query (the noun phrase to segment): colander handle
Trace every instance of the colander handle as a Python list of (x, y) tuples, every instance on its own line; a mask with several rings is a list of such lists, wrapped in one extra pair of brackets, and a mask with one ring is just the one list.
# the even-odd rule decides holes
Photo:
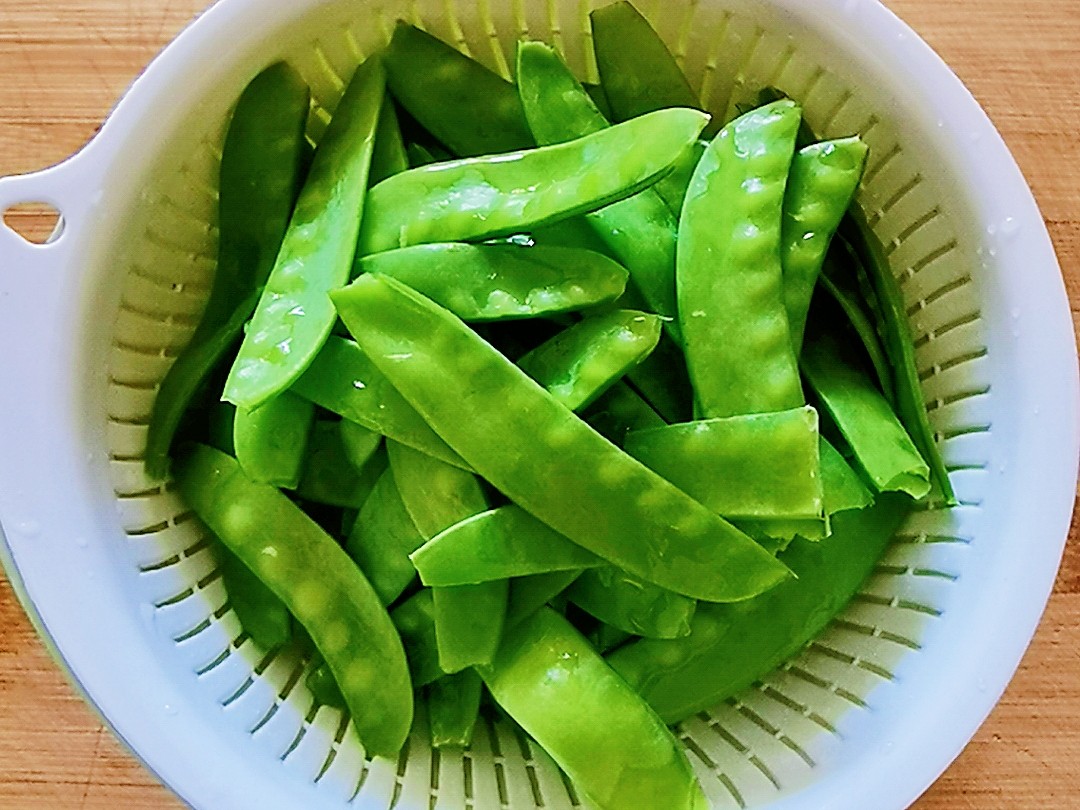
[(60, 252), (59, 247), (65, 229), (80, 218), (91, 202), (94, 185), (85, 183), (83, 163), (78, 156), (39, 172), (0, 178), (0, 211), (4, 216), (14, 206), (27, 203), (45, 204), (54, 208), (59, 215), (56, 229), (45, 243), (39, 244), (30, 241), (15, 231), (5, 222), (0, 223), (0, 256), (7, 267), (15, 267), (31, 264), (37, 266), (53, 260)]

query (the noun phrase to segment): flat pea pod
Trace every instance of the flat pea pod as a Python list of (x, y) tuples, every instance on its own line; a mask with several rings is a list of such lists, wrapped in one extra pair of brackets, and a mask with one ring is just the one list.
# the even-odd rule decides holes
[(432, 746), (437, 749), (446, 747), (465, 748), (470, 744), (479, 715), (481, 695), (483, 684), (478, 674), (470, 669), (438, 679), (428, 686), (427, 701)]
[(238, 462), (246, 475), (254, 481), (294, 490), (299, 483), (315, 418), (315, 408), (313, 404), (289, 392), (284, 393), (254, 411), (237, 409), (233, 425), (233, 444)]
[(802, 367), (809, 383), (851, 448), (858, 464), (876, 491), (902, 491), (917, 499), (927, 494), (930, 488), (930, 470), (909, 436), (878, 389), (862, 370), (849, 360), (841, 344), (830, 336), (820, 335), (808, 342), (803, 352)]
[(265, 651), (271, 651), (280, 648), (292, 638), (292, 618), (283, 601), (224, 544), (215, 539), (215, 545), (219, 557), (223, 583), (228, 595), (229, 602), (242, 626), (255, 643)]
[(368, 180), (368, 185), (372, 186), (385, 179), (408, 169), (409, 161), (399, 122), (393, 103), (387, 100), (382, 104), (379, 114)]
[[(739, 531), (605, 440), (453, 315), (393, 279), (366, 274), (333, 295), (341, 317), (368, 356), (445, 441), (463, 457), (476, 472), (526, 510), (574, 542), (643, 579), (695, 598), (717, 601), (740, 601), (774, 586), (788, 575), (784, 567)], [(484, 419), (485, 430), (474, 430), (476, 419)]]
[(821, 471), (823, 485), (825, 513), (829, 516), (845, 511), (864, 509), (873, 503), (874, 497), (848, 463), (829, 441), (823, 438), (820, 443)]
[(162, 478), (168, 469), (168, 453), (180, 422), (204, 381), (240, 335), (244, 323), (251, 317), (288, 225), (301, 178), (306, 145), (304, 131), (309, 109), (310, 91), (299, 75), (285, 63), (274, 64), (258, 75), (243, 92), (233, 113), (223, 149), (219, 185), (219, 242), (217, 267), (208, 302), (194, 336), (167, 372), (155, 399), (147, 435), (146, 468), (150, 477)]
[(687, 361), (701, 416), (708, 418), (786, 410), (805, 404), (784, 306), (780, 254), (781, 212), (785, 186), (800, 118), (799, 108), (791, 101), (778, 101), (749, 113), (724, 127), (705, 153), (693, 176), (680, 221), (677, 275), (679, 309)]
[(608, 666), (571, 624), (552, 610), (544, 608), (508, 631), (493, 665), (478, 670), (496, 702), (547, 751), (583, 794), (603, 810), (637, 810), (644, 807), (671, 810), (704, 810), (709, 807), (679, 741), (648, 706)]
[(276, 488), (247, 480), (235, 459), (199, 444), (178, 464), (177, 479), (181, 493), (194, 511), (221, 540), (272, 589), (310, 635), (341, 688), (361, 741), (369, 755), (396, 756), (406, 740), (413, 716), (413, 700), (404, 649), (388, 615), (368, 581), (333, 540)]
[(584, 571), (566, 592), (569, 601), (601, 621), (625, 632), (649, 638), (678, 638), (689, 634), (690, 626), (697, 604), (694, 600), (648, 583), (609, 566)]
[(506, 618), (506, 628), (512, 627), (531, 615), (554, 599), (560, 596), (581, 574), (581, 570), (568, 570), (519, 577), (512, 580)]
[(809, 406), (778, 412), (746, 415), (678, 424), (628, 433), (624, 447), (628, 453), (690, 495), (719, 514), (732, 518), (798, 517), (820, 517), (823, 507), (819, 452), (818, 413)]
[(429, 540), (462, 520), (485, 511), (489, 508), (486, 496), (480, 482), (475, 475), (445, 463), (433, 456), (393, 440), (387, 440), (388, 456), (398, 489), (408, 513), (422, 535)]
[(384, 97), (384, 73), (379, 59), (369, 59), (356, 70), (319, 145), (280, 250), (226, 384), (223, 398), (245, 409), (255, 409), (289, 387), (310, 364), (333, 329), (335, 314), (326, 292), (348, 281), (365, 201), (367, 181), (379, 113)]
[(370, 190), (358, 250), (364, 255), (406, 246), (432, 242), (480, 240), (515, 233), (597, 209), (637, 193), (668, 171), (685, 148), (696, 139), (709, 116), (694, 110), (678, 109), (656, 112), (570, 142), (530, 150), (457, 160), (418, 168), (390, 177)]
[(787, 314), (792, 343), (796, 356), (800, 353), (810, 304), (830, 242), (850, 204), (864, 169), (869, 148), (857, 136), (808, 145), (796, 153), (792, 162), (784, 199), (781, 238), (781, 257), (784, 304)]
[(440, 665), (438, 646), (436, 641), (435, 608), (432, 590), (424, 588), (405, 600), (390, 611), (390, 617), (404, 646), (412, 685), (418, 689), (447, 675)]
[(450, 310), (467, 322), (522, 319), (580, 310), (612, 302), (625, 291), (627, 272), (618, 263), (598, 253), (564, 248), (502, 244), (432, 243), (382, 252), (358, 260), (356, 267), (360, 273), (378, 273), (396, 278)]
[(602, 565), (603, 561), (597, 556), (568, 540), (518, 507), (510, 505), (486, 511), (456, 523), (411, 553), (411, 560), (425, 585), (460, 585), (568, 570), (578, 570)]
[(321, 420), (315, 424), (300, 481), (296, 489), (297, 495), (306, 500), (316, 503), (348, 509), (358, 509), (365, 503), (387, 465), (386, 454), (378, 448), (358, 466), (354, 464), (344, 444), (340, 422)]
[(812, 543), (797, 538), (780, 557), (797, 576), (768, 593), (739, 605), (699, 605), (687, 637), (675, 640), (642, 640), (625, 645), (606, 657), (609, 665), (670, 724), (678, 723), (697, 712), (711, 708), (768, 673), (811, 641), (853, 597), (909, 511), (912, 503), (905, 495), (883, 495), (872, 508), (845, 512), (835, 516), (832, 536), (826, 542)]

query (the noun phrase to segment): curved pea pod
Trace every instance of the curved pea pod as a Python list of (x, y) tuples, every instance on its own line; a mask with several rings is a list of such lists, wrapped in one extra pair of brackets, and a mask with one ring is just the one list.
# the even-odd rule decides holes
[(292, 618), (283, 601), (223, 543), (217, 540), (216, 545), (219, 555), (222, 578), (230, 604), (244, 629), (256, 644), (266, 651), (277, 650), (292, 638)]
[(590, 316), (518, 359), (517, 366), (542, 385), (567, 408), (574, 410), (586, 408), (629, 371), (636, 366), (655, 349), (660, 338), (660, 320), (657, 316), (636, 311), (615, 310)]
[(432, 590), (424, 588), (390, 611), (390, 617), (404, 647), (413, 686), (419, 688), (447, 675), (440, 666), (435, 624), (435, 608)]
[(801, 351), (807, 316), (812, 298), (830, 242), (849, 206), (862, 175), (868, 152), (867, 146), (857, 137), (811, 144), (798, 151), (793, 159), (784, 199), (781, 239), (781, 261), (783, 273), (783, 293), (793, 347), (797, 357)]
[(705, 810), (709, 807), (678, 740), (641, 698), (621, 680), (570, 623), (550, 609), (542, 609), (508, 632), (493, 665), (478, 670), (496, 702), (549, 753), (582, 793), (603, 810), (638, 810), (642, 808), (664, 808), (668, 810)]
[(427, 693), (432, 747), (437, 748), (451, 747), (464, 748), (470, 744), (479, 715), (480, 701), (483, 684), (478, 674), (470, 669), (438, 679), (430, 684)]
[(864, 509), (874, 503), (874, 497), (847, 462), (831, 443), (822, 438), (820, 444), (821, 467), (824, 497), (824, 507), (826, 515), (831, 516), (843, 511)]
[(396, 278), (448, 309), (467, 322), (522, 319), (585, 309), (614, 301), (624, 292), (628, 273), (616, 262), (600, 254), (581, 250), (540, 246), (530, 247), (502, 244), (476, 245), (461, 243), (432, 243), (378, 253), (359, 260), (356, 269), (361, 273), (378, 273)]
[[(341, 316), (367, 354), (442, 438), (480, 475), (537, 518), (576, 543), (641, 578), (689, 596), (716, 601), (741, 601), (774, 586), (788, 575), (786, 569), (742, 533), (604, 439), (449, 312), (391, 278), (367, 275), (333, 294)], [(474, 429), (478, 418), (484, 420), (485, 430)]]
[(183, 497), (199, 517), (279, 597), (308, 632), (331, 669), (349, 707), (358, 735), (369, 755), (395, 756), (406, 740), (413, 716), (413, 701), (405, 655), (397, 632), (370, 584), (337, 543), (276, 488), (248, 480), (235, 460), (206, 446), (196, 446), (179, 465), (177, 480)]
[(868, 510), (843, 512), (835, 517), (832, 535), (825, 542), (813, 543), (798, 539), (780, 556), (797, 576), (768, 593), (738, 605), (699, 605), (687, 637), (675, 640), (640, 640), (624, 646), (607, 657), (608, 664), (670, 724), (677, 723), (734, 695), (775, 668), (813, 639), (850, 600), (868, 575), (910, 509), (911, 502), (905, 495), (889, 494)]
[(717, 513), (731, 518), (798, 517), (821, 517), (823, 508), (819, 456), (818, 413), (809, 406), (779, 412), (747, 415), (685, 423), (628, 433), (625, 444), (626, 452)]
[(568, 570), (518, 577), (511, 581), (510, 596), (507, 610), (506, 627), (510, 628), (531, 615), (564, 592), (581, 574), (582, 570)]
[(701, 415), (708, 418), (785, 410), (805, 404), (783, 302), (783, 283), (780, 259), (781, 206), (800, 119), (800, 109), (791, 101), (779, 101), (748, 113), (725, 127), (709, 146), (696, 170), (687, 195), (680, 224), (677, 275), (679, 312), (687, 361)]
[(808, 381), (851, 448), (858, 464), (876, 491), (902, 491), (917, 499), (926, 495), (930, 488), (930, 470), (909, 436), (877, 388), (863, 372), (846, 358), (843, 347), (836, 341), (826, 336), (817, 336), (806, 344), (803, 356), (803, 369)]
[(315, 418), (315, 408), (312, 403), (288, 392), (284, 393), (254, 411), (237, 409), (233, 425), (233, 444), (238, 462), (246, 475), (254, 481), (294, 490), (299, 483)]
[(669, 171), (684, 149), (695, 139), (709, 116), (694, 110), (676, 109), (657, 112), (570, 142), (523, 151), (453, 161), (412, 169), (387, 179), (371, 190), (360, 236), (359, 252), (365, 254), (430, 242), (480, 240), (515, 233), (597, 209), (635, 194)]
[(596, 618), (625, 632), (649, 638), (677, 638), (689, 634), (691, 621), (697, 604), (694, 600), (648, 583), (610, 566), (606, 566), (585, 571), (567, 591), (568, 600)]
[(408, 169), (409, 160), (396, 112), (393, 104), (388, 100), (382, 104), (377, 125), (368, 180), (368, 185), (372, 186), (385, 179)]
[(255, 409), (290, 386), (310, 364), (330, 334), (336, 317), (326, 293), (348, 281), (363, 211), (375, 132), (384, 94), (384, 72), (378, 59), (370, 59), (357, 69), (319, 145), (280, 250), (228, 378), (223, 398), (245, 409)]
[(329, 667), (324, 660), (311, 669), (305, 679), (305, 684), (312, 694), (313, 699), (318, 704), (343, 709), (347, 708), (345, 699)]
[(600, 558), (566, 539), (518, 507), (510, 505), (477, 514), (450, 527), (416, 550), (410, 557), (424, 585), (459, 585), (560, 571), (583, 569), (603, 565)]
[(308, 369), (291, 388), (294, 393), (348, 420), (456, 466), (465, 467), (465, 462), (436, 435), (422, 418), (352, 340), (331, 336)]
[(301, 479), (296, 491), (301, 498), (316, 503), (348, 509), (359, 509), (367, 500), (387, 466), (386, 454), (378, 448), (359, 465), (355, 465), (343, 442), (340, 422), (318, 421), (313, 432)]
[(251, 317), (288, 225), (302, 174), (306, 144), (304, 132), (309, 110), (310, 91), (299, 75), (285, 63), (276, 63), (257, 76), (244, 91), (233, 114), (224, 145), (220, 173), (218, 262), (208, 302), (195, 333), (169, 370), (155, 398), (147, 438), (146, 464), (148, 475), (158, 479), (166, 473), (169, 450), (182, 418), (205, 380), (240, 335), (244, 323)]

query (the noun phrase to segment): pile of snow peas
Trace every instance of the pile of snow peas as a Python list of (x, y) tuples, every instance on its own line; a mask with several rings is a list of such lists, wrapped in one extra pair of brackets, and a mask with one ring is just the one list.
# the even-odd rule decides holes
[(856, 136), (819, 142), (803, 122), (798, 103), (767, 87), (729, 122), (707, 116), (662, 40), (631, 5), (619, 1), (591, 15), (600, 85), (583, 86), (550, 45), (521, 41), (513, 84), (420, 29), (400, 22), (385, 50), (359, 65), (314, 152), (305, 134), (310, 93), (292, 67), (277, 63), (254, 79), (236, 104), (221, 160), (219, 264), (210, 300), (194, 338), (160, 386), (148, 434), (147, 473), (169, 475), (216, 540), (226, 587), (246, 633), (265, 649), (297, 644), (313, 661), (307, 682), (318, 701), (347, 709), (369, 755), (397, 756), (423, 700), (434, 746), (467, 746), (480, 713), (500, 709), (544, 747), (584, 794), (602, 808), (704, 808), (704, 795), (670, 726), (742, 689), (806, 645), (853, 596), (917, 499), (954, 500), (922, 403), (907, 324), (896, 283), (854, 198), (869, 151)]

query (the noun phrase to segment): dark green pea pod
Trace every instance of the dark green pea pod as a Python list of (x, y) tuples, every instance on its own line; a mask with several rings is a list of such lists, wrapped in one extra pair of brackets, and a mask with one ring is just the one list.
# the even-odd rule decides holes
[(372, 189), (364, 218), (358, 250), (362, 255), (429, 242), (481, 240), (515, 233), (598, 209), (631, 196), (667, 173), (686, 147), (696, 139), (709, 116), (695, 110), (677, 109), (656, 112), (570, 142), (512, 153), (464, 159), (413, 169), (387, 179)]
[(289, 392), (284, 393), (254, 411), (237, 409), (233, 426), (233, 443), (238, 461), (247, 476), (255, 481), (294, 490), (299, 484), (315, 419), (315, 408), (312, 403)]
[(167, 473), (168, 453), (183, 416), (205, 380), (235, 342), (254, 310), (286, 231), (303, 173), (303, 159), (307, 147), (304, 135), (311, 93), (299, 75), (285, 63), (276, 63), (261, 73), (247, 86), (234, 111), (224, 145), (220, 173), (218, 262), (209, 299), (194, 336), (167, 372), (155, 399), (147, 436), (146, 469), (151, 478), (161, 478)]
[(622, 447), (629, 432), (663, 427), (666, 423), (649, 404), (631, 388), (623, 383), (618, 383), (599, 399), (595, 405), (586, 413), (586, 420), (592, 428), (617, 446)]
[(698, 605), (694, 600), (648, 583), (610, 566), (606, 566), (585, 571), (566, 592), (569, 601), (596, 618), (625, 632), (649, 638), (679, 638), (690, 633), (690, 622)]
[(447, 747), (464, 748), (470, 745), (479, 715), (480, 701), (483, 684), (478, 674), (470, 669), (438, 679), (429, 685), (427, 692), (427, 702), (432, 746), (437, 749)]
[(413, 698), (405, 655), (398, 633), (370, 584), (335, 541), (276, 488), (248, 480), (235, 460), (206, 446), (197, 446), (180, 462), (177, 477), (181, 494), (200, 519), (278, 596), (307, 631), (331, 669), (349, 708), (360, 740), (369, 755), (395, 757), (405, 743), (413, 718)]
[(346, 710), (345, 699), (329, 667), (325, 662), (321, 661), (312, 667), (305, 679), (305, 684), (311, 693), (314, 700), (318, 705), (325, 705)]
[(531, 575), (517, 578), (511, 581), (510, 595), (507, 612), (506, 627), (511, 628), (562, 594), (581, 574), (582, 570), (570, 570)]
[[(741, 601), (774, 586), (788, 575), (785, 568), (742, 533), (604, 439), (449, 312), (391, 278), (367, 275), (333, 294), (341, 316), (365, 352), (433, 428), (480, 475), (515, 502), (572, 541), (641, 578), (692, 597), (715, 601)], [(483, 419), (485, 430), (474, 430), (477, 419)]]
[(697, 140), (689, 147), (675, 164), (671, 173), (656, 184), (655, 189), (662, 198), (677, 219), (681, 216), (683, 206), (689, 186), (696, 168), (708, 146), (708, 142), (703, 140)]
[(598, 253), (554, 247), (526, 247), (507, 244), (476, 245), (460, 243), (432, 243), (378, 253), (357, 261), (357, 273), (378, 273), (396, 278), (450, 310), (467, 322), (525, 319), (585, 309), (614, 301), (624, 292), (627, 280), (627, 271), (614, 261)]
[(627, 381), (639, 394), (666, 422), (673, 423), (693, 420), (693, 392), (684, 354), (671, 338), (664, 334), (655, 350), (636, 367), (628, 372)]
[(503, 634), (509, 594), (509, 581), (504, 580), (434, 588), (436, 631), (440, 665), (446, 673), (457, 673), (470, 667), (488, 664), (493, 659)]
[(380, 109), (372, 155), (368, 181), (370, 187), (389, 177), (406, 170), (410, 167), (409, 160), (396, 112), (393, 103), (385, 100)]
[(697, 500), (726, 518), (820, 518), (824, 511), (819, 456), (818, 413), (809, 406), (786, 411), (730, 417), (667, 426), (628, 433), (625, 444), (626, 451)]
[(831, 516), (844, 511), (864, 509), (872, 504), (874, 500), (873, 495), (862, 482), (857, 474), (833, 445), (822, 437), (820, 444), (821, 468), (824, 496), (824, 507), (827, 515)]
[(382, 446), (383, 437), (379, 434), (354, 422), (342, 420), (338, 423), (340, 435), (342, 451), (352, 466), (358, 469), (363, 469)]
[(633, 639), (634, 635), (611, 625), (602, 622), (588, 634), (588, 639), (597, 652), (603, 655)]
[(235, 418), (237, 410), (231, 403), (219, 402), (212, 407), (209, 417), (208, 434), (207, 444), (229, 455), (235, 456), (234, 430)]
[(404, 647), (412, 685), (419, 688), (447, 675), (439, 665), (439, 652), (436, 640), (435, 609), (432, 590), (424, 588), (390, 611), (390, 617)]
[(215, 544), (219, 556), (222, 579), (229, 601), (242, 626), (255, 643), (265, 651), (272, 651), (285, 645), (292, 638), (292, 618), (284, 602), (223, 543), (218, 540)]
[(783, 284), (780, 256), (781, 213), (785, 186), (800, 118), (799, 108), (791, 101), (779, 101), (754, 111), (724, 127), (711, 144), (695, 171), (680, 220), (677, 274), (680, 317), (688, 366), (701, 416), (708, 418), (777, 411), (799, 407), (805, 403), (783, 303)]
[(424, 538), (413, 522), (406, 509), (396, 485), (392, 470), (386, 467), (362, 507), (345, 544), (346, 551), (368, 578), (383, 603), (388, 605), (396, 601), (416, 577), (416, 572), (408, 556), (424, 543)]
[(411, 559), (424, 584), (442, 586), (470, 584), (568, 570), (578, 570), (603, 565), (600, 558), (568, 540), (516, 506), (509, 505), (475, 515), (455, 524), (433, 538), (413, 553)]
[(687, 637), (675, 640), (642, 640), (625, 645), (606, 657), (608, 662), (669, 725), (677, 723), (700, 711), (709, 709), (760, 679), (811, 641), (850, 600), (870, 572), (911, 508), (911, 501), (905, 495), (883, 494), (875, 506), (859, 511), (847, 511), (835, 516), (832, 536), (824, 543), (812, 543), (797, 539), (780, 557), (797, 576), (756, 599), (737, 605), (699, 605)]
[(223, 398), (245, 409), (255, 409), (288, 388), (310, 365), (334, 327), (335, 312), (326, 292), (348, 281), (365, 203), (368, 175), (379, 114), (384, 95), (384, 73), (379, 59), (370, 59), (356, 70), (319, 145), (276, 260), (227, 381)]
[(300, 497), (310, 502), (350, 509), (358, 509), (365, 503), (387, 466), (386, 452), (374, 452), (360, 468), (354, 465), (344, 445), (339, 422), (320, 421), (315, 424), (297, 493)]
[(478, 670), (496, 702), (551, 755), (581, 793), (598, 806), (611, 810), (639, 810), (643, 808), (663, 808), (667, 810), (705, 810), (709, 806), (678, 740), (642, 699), (619, 678), (572, 625), (552, 610), (544, 608), (509, 631), (493, 664)]

